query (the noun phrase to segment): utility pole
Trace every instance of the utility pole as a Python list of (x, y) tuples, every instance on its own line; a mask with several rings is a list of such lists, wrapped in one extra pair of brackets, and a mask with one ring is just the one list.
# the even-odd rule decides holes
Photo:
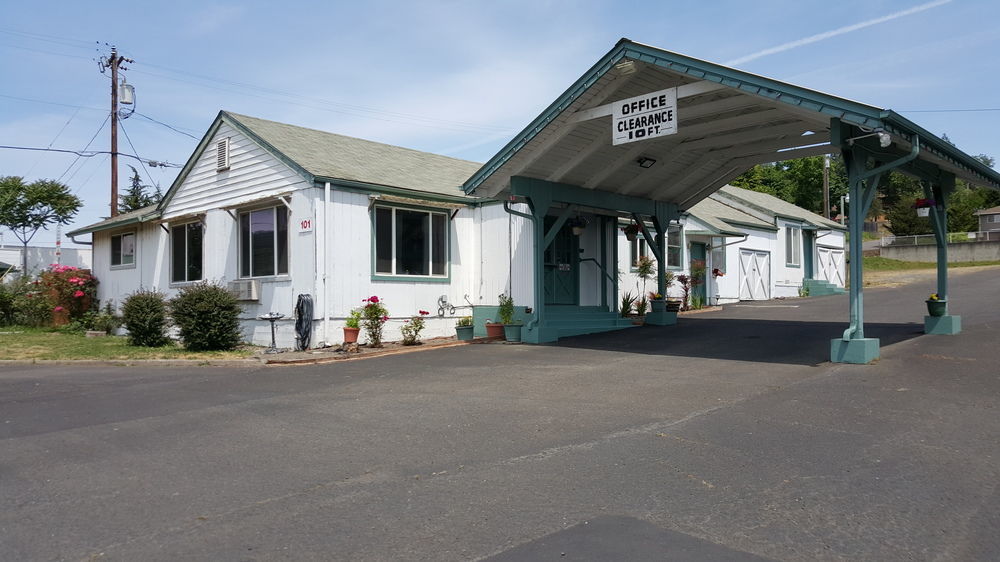
[(823, 184), (823, 193), (824, 215), (828, 220), (831, 218), (830, 195), (829, 177), (830, 173), (830, 155), (824, 155)]
[(110, 217), (118, 216), (118, 149), (117, 144), (118, 122), (118, 69), (127, 70), (127, 67), (121, 66), (125, 63), (133, 63), (133, 60), (118, 55), (116, 47), (111, 45), (111, 55), (100, 60), (99, 67), (103, 74), (108, 67), (111, 71), (111, 159), (111, 190)]

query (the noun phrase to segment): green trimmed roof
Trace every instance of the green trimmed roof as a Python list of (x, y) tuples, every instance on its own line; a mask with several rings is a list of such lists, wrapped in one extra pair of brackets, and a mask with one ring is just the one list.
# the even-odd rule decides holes
[(768, 194), (744, 189), (730, 185), (726, 185), (719, 190), (714, 198), (736, 200), (753, 208), (758, 211), (766, 214), (800, 221), (824, 230), (848, 230), (845, 226), (825, 218), (793, 204)]
[(160, 217), (160, 211), (156, 205), (149, 206), (115, 216), (93, 224), (68, 232), (66, 235), (71, 237), (119, 227), (143, 222)]
[(459, 197), (466, 195), (460, 185), (482, 166), (478, 163), (414, 150), (223, 111), (219, 116), (225, 121), (233, 124), (259, 141), (264, 141), (265, 148), (279, 153), (310, 175), (309, 181), (329, 181), (342, 180)]

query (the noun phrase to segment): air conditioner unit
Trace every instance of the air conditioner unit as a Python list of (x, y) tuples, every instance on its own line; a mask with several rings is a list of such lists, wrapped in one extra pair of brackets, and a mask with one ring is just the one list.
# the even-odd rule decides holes
[(260, 284), (259, 280), (249, 279), (234, 280), (228, 284), (228, 288), (236, 297), (240, 301), (259, 301), (260, 288)]

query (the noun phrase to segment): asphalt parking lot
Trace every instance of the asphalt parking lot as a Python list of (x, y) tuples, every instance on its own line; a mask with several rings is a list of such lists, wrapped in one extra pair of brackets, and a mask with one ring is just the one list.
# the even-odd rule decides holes
[(680, 325), (574, 338), (550, 346), (478, 345), (304, 367), (197, 368), (2, 366), (0, 375), (0, 560), (584, 560), (633, 559), (719, 560), (980, 560), (1000, 558), (1000, 416), (1000, 326), (998, 270), (952, 276), (952, 311), (963, 316), (964, 332), (957, 336), (922, 336), (922, 309), (930, 284), (866, 290), (867, 335), (882, 338), (882, 359), (869, 366), (828, 364), (829, 342), (847, 327), (846, 296), (774, 301), (688, 317)]

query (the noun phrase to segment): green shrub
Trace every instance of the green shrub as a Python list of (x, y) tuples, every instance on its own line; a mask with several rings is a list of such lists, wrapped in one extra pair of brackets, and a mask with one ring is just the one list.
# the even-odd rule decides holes
[(501, 324), (512, 324), (515, 312), (515, 311), (513, 298), (505, 293), (498, 295), (499, 304), (498, 313)]
[(187, 349), (195, 351), (210, 350), (230, 350), (236, 348), (242, 341), (239, 326), (239, 316), (242, 310), (235, 296), (223, 286), (207, 282), (186, 286), (170, 302), (171, 315), (180, 332), (180, 337)]
[(36, 327), (51, 325), (54, 305), (39, 281), (23, 277), (14, 282), (10, 288), (13, 293), (13, 324)]
[(7, 326), (15, 323), (16, 309), (15, 305), (16, 295), (13, 286), (0, 282), (0, 326)]
[(167, 321), (167, 307), (165, 297), (162, 293), (154, 290), (140, 290), (126, 297), (122, 307), (122, 316), (123, 324), (128, 331), (128, 341), (130, 345), (145, 347), (158, 347), (164, 345), (168, 340), (166, 335)]

